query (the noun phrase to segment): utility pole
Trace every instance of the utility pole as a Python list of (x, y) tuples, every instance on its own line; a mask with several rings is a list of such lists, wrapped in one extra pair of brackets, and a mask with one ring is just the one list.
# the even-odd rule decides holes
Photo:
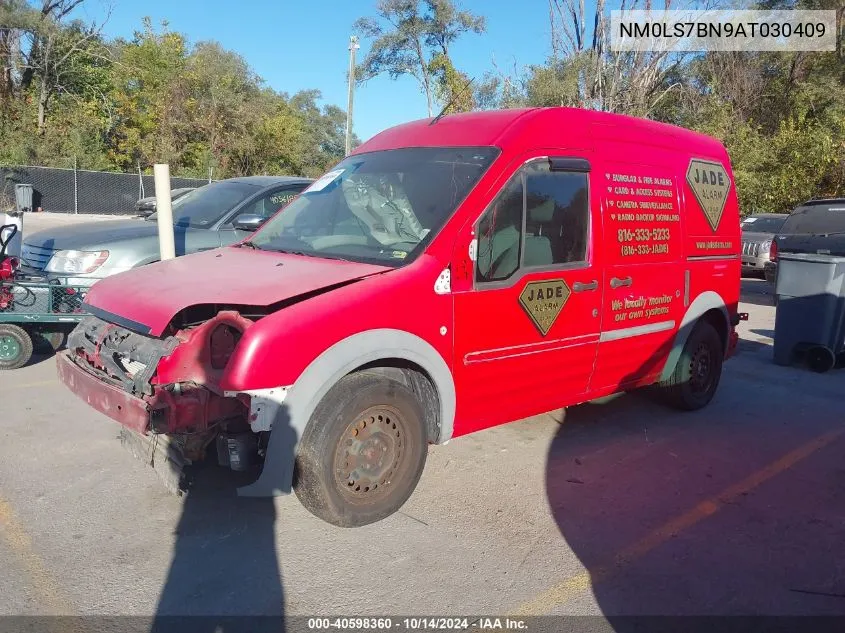
[(353, 100), (355, 77), (355, 51), (360, 47), (358, 43), (358, 37), (354, 35), (350, 37), (349, 47), (348, 90), (348, 97), (345, 142), (345, 154), (348, 155), (351, 150), (352, 130), (353, 108)]

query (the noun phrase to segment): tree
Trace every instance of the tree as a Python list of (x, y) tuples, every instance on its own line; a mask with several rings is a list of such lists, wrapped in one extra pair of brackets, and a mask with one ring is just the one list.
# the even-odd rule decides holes
[(147, 166), (157, 162), (167, 162), (174, 166), (182, 165), (182, 158), (188, 146), (188, 132), (192, 125), (187, 119), (187, 105), (190, 95), (190, 84), (182, 79), (186, 76), (188, 46), (184, 36), (168, 30), (165, 23), (159, 32), (154, 29), (150, 20), (145, 19), (141, 30), (136, 32), (131, 42), (118, 42), (117, 62), (114, 69), (116, 124), (110, 131), (109, 151), (112, 162), (123, 170), (135, 170), (139, 164)]
[[(302, 118), (304, 125), (305, 144), (310, 148), (310, 152), (305, 154), (299, 172), (309, 176), (317, 176), (344, 157), (345, 151), (345, 126), (346, 112), (333, 104), (320, 109), (316, 102), (321, 98), (320, 90), (306, 90), (295, 94), (290, 100), (290, 105)], [(352, 143), (353, 147), (361, 141), (353, 135)]]
[(378, 0), (376, 17), (363, 17), (357, 20), (353, 27), (362, 37), (373, 40), (370, 50), (356, 72), (357, 82), (362, 83), (378, 75), (386, 74), (395, 80), (408, 73), (417, 80), (426, 99), (428, 115), (432, 117), (434, 101), (446, 98), (452, 91), (451, 81), (454, 68), (449, 53), (449, 46), (463, 34), (471, 32), (479, 34), (485, 31), (484, 18), (459, 9), (454, 0)]
[(186, 75), (190, 88), (186, 114), (193, 120), (195, 131), (205, 159), (204, 163), (218, 169), (225, 161), (226, 149), (234, 139), (246, 135), (245, 120), (242, 115), (246, 102), (258, 98), (260, 82), (243, 58), (235, 53), (225, 50), (217, 42), (202, 42), (197, 44), (186, 60)]
[(79, 82), (79, 74), (85, 72), (85, 67), (89, 59), (102, 59), (104, 51), (99, 38), (104, 22), (84, 24), (80, 19), (65, 24), (64, 19), (84, 0), (43, 0), (40, 12), (18, 3), (16, 25), (22, 33), (17, 42), (21, 58), (20, 67), (22, 71), (20, 89), (25, 92), (34, 84), (37, 94), (37, 124), (39, 133), (44, 133), (50, 100), (60, 91), (70, 92), (71, 85)]
[(445, 115), (455, 112), (466, 112), (476, 109), (476, 101), (470, 86), (471, 79), (465, 74), (455, 69), (450, 59), (446, 54), (439, 52), (432, 59), (429, 65), (433, 81), (434, 93), (437, 100), (445, 105), (443, 111)]
[[(549, 0), (549, 11), (552, 57), (545, 66), (532, 68), (526, 84), (531, 104), (575, 106), (646, 117), (675, 85), (667, 80), (682, 57), (663, 50), (644, 52), (612, 51), (610, 44), (610, 32), (605, 0), (598, 0), (592, 9), (586, 8), (584, 0)], [(652, 9), (651, 0), (623, 0), (620, 8), (624, 10)], [(664, 0), (661, 9), (672, 10), (672, 0)]]
[[(788, 211), (807, 198), (843, 195), (845, 188), (845, 50), (840, 33), (836, 52), (817, 53), (717, 52), (679, 55), (614, 52), (609, 49), (604, 0), (589, 11), (583, 0), (548, 0), (552, 53), (545, 63), (507, 73), (489, 72), (476, 91), (476, 101), (483, 107), (510, 107), (515, 105), (583, 107), (652, 118), (703, 132), (723, 141), (731, 158), (741, 208), (744, 214), (760, 211)], [(761, 0), (759, 9), (837, 9), (841, 25), (845, 10), (842, 0)], [(649, 0), (623, 0), (622, 8), (650, 8)], [(670, 8), (669, 0), (660, 5)]]

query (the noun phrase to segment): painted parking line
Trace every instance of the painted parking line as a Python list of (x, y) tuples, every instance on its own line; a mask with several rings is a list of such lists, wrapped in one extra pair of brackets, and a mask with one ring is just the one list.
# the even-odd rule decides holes
[(517, 607), (512, 615), (522, 616), (546, 614), (590, 589), (594, 585), (618, 574), (631, 564), (666, 542), (716, 513), (726, 505), (733, 503), (741, 496), (790, 468), (845, 434), (845, 429), (838, 429), (817, 437), (785, 455), (718, 494), (700, 503), (687, 512), (667, 522), (638, 541), (619, 552), (612, 563), (590, 570), (585, 570), (558, 583)]
[(22, 570), (27, 574), (28, 585), (33, 595), (44, 608), (54, 615), (76, 615), (76, 610), (72, 603), (64, 597), (62, 589), (33, 548), (32, 539), (21, 524), (10, 504), (0, 496), (0, 539), (18, 561)]

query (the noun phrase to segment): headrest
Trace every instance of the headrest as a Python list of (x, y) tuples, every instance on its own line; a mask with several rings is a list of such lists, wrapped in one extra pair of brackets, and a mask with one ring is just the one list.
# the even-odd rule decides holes
[(546, 223), (551, 221), (555, 210), (555, 199), (549, 199), (544, 202), (529, 210), (529, 217), (530, 221), (538, 223)]

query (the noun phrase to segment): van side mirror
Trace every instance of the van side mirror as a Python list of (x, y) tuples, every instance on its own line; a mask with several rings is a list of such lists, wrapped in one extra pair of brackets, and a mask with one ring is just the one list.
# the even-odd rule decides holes
[(247, 231), (255, 231), (267, 220), (262, 216), (251, 214), (242, 214), (235, 219), (234, 224), (235, 229)]

